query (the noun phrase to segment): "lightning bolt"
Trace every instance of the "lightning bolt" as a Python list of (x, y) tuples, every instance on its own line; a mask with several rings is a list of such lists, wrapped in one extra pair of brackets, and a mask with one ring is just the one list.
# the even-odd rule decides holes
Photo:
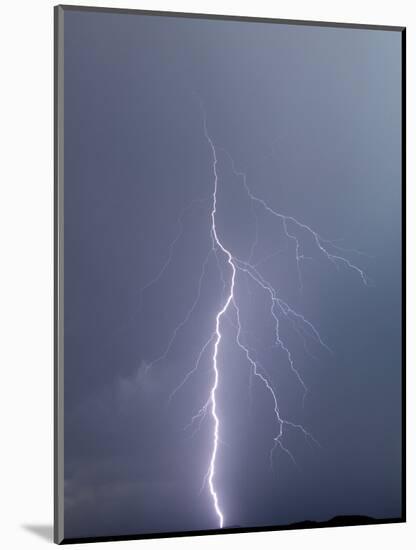
[[(294, 455), (284, 442), (285, 433), (289, 430), (295, 430), (301, 433), (305, 439), (319, 446), (318, 442), (310, 432), (300, 424), (282, 416), (279, 406), (278, 394), (268, 373), (260, 363), (254, 350), (243, 340), (243, 323), (236, 285), (244, 280), (248, 291), (251, 284), (266, 295), (269, 305), (268, 311), (274, 327), (274, 347), (283, 353), (287, 365), (303, 392), (303, 406), (309, 389), (296, 365), (290, 348), (283, 338), (280, 328), (282, 322), (287, 323), (302, 339), (305, 351), (309, 353), (307, 340), (312, 339), (326, 352), (333, 353), (314, 324), (282, 298), (279, 291), (261, 272), (261, 265), (291, 247), (296, 264), (297, 277), (300, 294), (303, 289), (302, 262), (313, 258), (304, 254), (304, 241), (307, 237), (313, 244), (317, 258), (325, 260), (337, 268), (343, 267), (358, 275), (365, 286), (371, 283), (363, 270), (347, 258), (343, 253), (365, 254), (357, 250), (344, 248), (324, 238), (313, 228), (290, 215), (279, 212), (251, 191), (247, 181), (247, 175), (236, 168), (233, 158), (225, 149), (216, 146), (208, 130), (205, 108), (201, 102), (203, 117), (203, 132), (210, 151), (212, 160), (213, 186), (209, 211), (211, 247), (203, 263), (195, 297), (189, 309), (174, 329), (162, 354), (151, 362), (147, 369), (166, 359), (180, 331), (190, 320), (200, 300), (203, 283), (210, 258), (214, 255), (222, 284), (221, 305), (215, 314), (212, 332), (208, 336), (200, 350), (191, 369), (169, 396), (169, 404), (200, 367), (203, 357), (210, 350), (210, 366), (212, 373), (212, 383), (206, 399), (201, 407), (192, 417), (185, 430), (197, 423), (195, 434), (209, 413), (212, 423), (212, 442), (208, 468), (204, 477), (201, 492), (207, 485), (219, 527), (223, 528), (225, 519), (216, 484), (218, 451), (220, 443), (221, 417), (217, 394), (221, 379), (221, 367), (219, 359), (223, 337), (223, 322), (226, 318), (235, 327), (235, 345), (242, 353), (250, 370), (250, 386), (253, 380), (258, 380), (270, 398), (275, 421), (275, 429), (269, 455), (270, 466), (273, 471), (274, 453), (278, 449), (297, 466)], [(235, 255), (219, 234), (217, 227), (217, 208), (219, 179), (218, 166), (218, 151), (224, 152), (228, 159), (233, 174), (241, 180), (243, 189), (250, 201), (251, 210), (255, 223), (255, 236), (245, 260)], [(259, 241), (258, 217), (260, 210), (278, 221), (286, 241), (286, 249), (277, 250), (254, 263), (254, 257)], [(160, 280), (173, 258), (174, 249), (183, 233), (183, 216), (192, 204), (182, 211), (179, 221), (180, 228), (170, 245), (167, 259), (156, 276), (141, 290), (144, 291)], [(230, 320), (233, 314), (235, 321)]]
[[(221, 326), (221, 321), (231, 304), (235, 308), (238, 328), (236, 338), (237, 345), (244, 353), (252, 369), (254, 376), (260, 379), (273, 398), (275, 416), (279, 427), (278, 432), (274, 440), (274, 445), (270, 453), (270, 462), (272, 467), (272, 462), (274, 449), (278, 446), (296, 463), (292, 454), (282, 443), (283, 429), (285, 425), (301, 430), (304, 435), (316, 441), (311, 434), (300, 425), (282, 419), (279, 409), (276, 395), (268, 379), (260, 373), (256, 362), (252, 357), (248, 349), (241, 341), (241, 328), (240, 311), (235, 298), (234, 292), (237, 270), (247, 273), (256, 283), (269, 293), (271, 300), (271, 314), (275, 322), (276, 344), (282, 348), (286, 354), (291, 368), (304, 390), (304, 399), (306, 395), (307, 388), (297, 369), (295, 368), (291, 354), (289, 350), (280, 338), (279, 329), (279, 321), (274, 308), (277, 303), (282, 310), (281, 302), (277, 298), (275, 289), (269, 284), (251, 264), (238, 260), (224, 244), (219, 237), (216, 224), (218, 177), (217, 167), (218, 161), (217, 152), (213, 141), (208, 131), (205, 111), (203, 123), (205, 137), (209, 144), (213, 160), (214, 185), (211, 215), (211, 233), (215, 248), (220, 250), (226, 258), (231, 270), (229, 292), (223, 305), (216, 315), (214, 351), (212, 358), (212, 366), (214, 373), (214, 380), (210, 395), (211, 413), (214, 425), (213, 444), (207, 479), (215, 511), (218, 517), (220, 529), (224, 523), (224, 516), (220, 506), (217, 492), (214, 484), (216, 461), (218, 451), (220, 422), (217, 411), (216, 393), (219, 383), (218, 351), (222, 339)], [(300, 283), (301, 281), (298, 253), (299, 249), (299, 243), (295, 236), (288, 233), (286, 225), (286, 219), (284, 218), (285, 233), (290, 239), (294, 239), (296, 243), (296, 255)], [(251, 248), (249, 259), (251, 259), (258, 239), (257, 224), (256, 225), (256, 238)], [(315, 335), (320, 335), (309, 321)], [(249, 191), (244, 174), (244, 183), (247, 191)], [(254, 201), (254, 196), (250, 194), (250, 198)], [(287, 306), (288, 310), (293, 311)]]

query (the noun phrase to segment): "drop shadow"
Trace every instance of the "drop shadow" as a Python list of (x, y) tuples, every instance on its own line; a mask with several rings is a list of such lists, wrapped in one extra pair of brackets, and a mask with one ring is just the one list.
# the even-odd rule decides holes
[(52, 543), (53, 541), (53, 526), (51, 525), (47, 525), (42, 524), (38, 525), (22, 525), (22, 528), (30, 532), (47, 541)]

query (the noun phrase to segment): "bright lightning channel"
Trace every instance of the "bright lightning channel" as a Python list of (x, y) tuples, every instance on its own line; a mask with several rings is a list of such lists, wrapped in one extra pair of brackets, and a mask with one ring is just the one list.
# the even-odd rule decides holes
[(216, 460), (218, 448), (219, 432), (219, 418), (217, 412), (216, 393), (219, 382), (219, 371), (217, 362), (219, 346), (222, 338), (221, 327), (221, 319), (228, 309), (234, 298), (234, 289), (236, 273), (236, 267), (232, 254), (222, 243), (218, 236), (216, 225), (217, 199), (218, 180), (217, 165), (218, 161), (215, 146), (207, 130), (206, 117), (204, 115), (204, 130), (205, 136), (209, 143), (213, 156), (214, 186), (212, 207), (211, 214), (211, 234), (214, 242), (224, 254), (231, 269), (231, 276), (228, 295), (222, 307), (216, 316), (214, 350), (212, 360), (214, 375), (214, 383), (210, 392), (211, 412), (214, 423), (214, 439), (211, 458), (209, 467), (208, 482), (210, 491), (214, 504), (215, 511), (218, 517), (220, 529), (224, 523), (224, 517), (218, 500), (218, 496), (214, 484)]

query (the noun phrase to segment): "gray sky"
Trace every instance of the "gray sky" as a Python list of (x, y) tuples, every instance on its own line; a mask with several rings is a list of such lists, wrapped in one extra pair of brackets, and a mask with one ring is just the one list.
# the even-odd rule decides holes
[[(218, 521), (207, 486), (200, 491), (209, 464), (213, 440), (213, 421), (209, 411), (198, 432), (184, 428), (207, 400), (213, 382), (212, 345), (207, 347), (196, 372), (169, 403), (169, 396), (195, 364), (198, 354), (214, 330), (215, 316), (224, 303), (230, 279), (224, 254), (211, 252), (210, 217), (214, 179), (212, 152), (204, 132), (202, 102), (218, 158), (217, 229), (222, 241), (235, 257), (251, 262), (285, 302), (312, 322), (332, 353), (321, 347), (305, 324), (292, 322), (280, 312), (280, 336), (308, 390), (306, 398), (283, 350), (274, 346), (274, 324), (267, 293), (243, 272), (237, 272), (235, 295), (242, 316), (242, 337), (275, 389), (282, 417), (307, 429), (321, 445), (317, 446), (298, 430), (285, 426), (283, 440), (296, 462), (277, 449), (270, 469), (269, 454), (277, 428), (271, 395), (259, 378), (250, 376), (250, 364), (236, 344), (236, 314), (232, 307), (222, 319), (217, 402), (221, 433), (214, 480), (226, 526), (256, 527), (355, 514), (387, 519), (401, 516), (401, 175), (400, 34), (396, 32), (327, 28), (67, 11), (65, 15), (65, 537), (102, 536), (218, 528)], [(250, 200), (224, 149), (232, 156), (237, 171), (245, 173), (250, 190), (277, 212), (295, 218), (346, 251), (327, 245), (331, 254), (340, 255), (367, 274), (369, 285), (344, 261), (331, 261), (318, 249), (311, 233), (289, 221), (287, 237), (281, 220)], [(205, 259), (198, 304), (178, 333), (166, 357), (152, 365), (165, 352), (174, 331), (194, 303)], [(301, 289), (296, 262), (296, 238), (300, 244)]]

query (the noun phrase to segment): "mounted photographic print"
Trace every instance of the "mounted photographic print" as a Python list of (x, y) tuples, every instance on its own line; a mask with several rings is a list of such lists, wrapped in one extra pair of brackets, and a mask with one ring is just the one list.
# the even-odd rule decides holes
[(405, 160), (405, 32), (404, 28), (64, 6), (55, 6), (55, 542), (64, 543), (397, 522), (405, 521), (404, 210)]

